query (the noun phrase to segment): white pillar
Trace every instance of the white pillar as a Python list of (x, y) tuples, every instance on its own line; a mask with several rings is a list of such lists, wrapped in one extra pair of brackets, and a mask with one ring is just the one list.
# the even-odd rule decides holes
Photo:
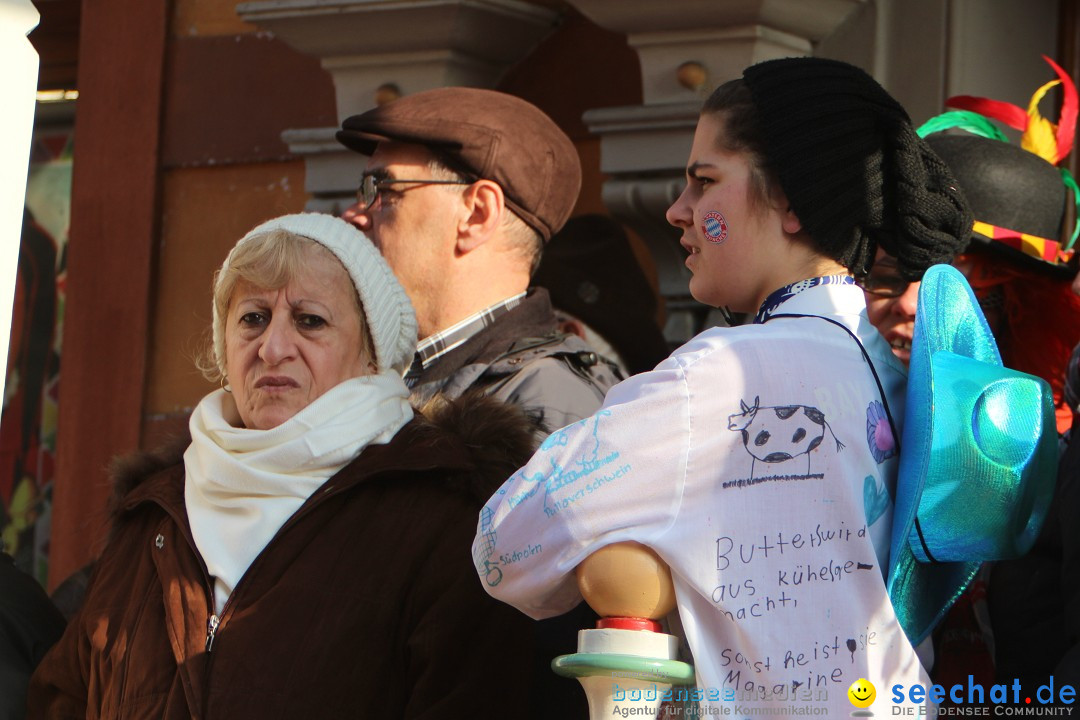
[[(24, 201), (35, 108), (39, 59), (27, 36), (38, 24), (40, 15), (30, 0), (0, 0), (0, 68), (0, 95), (5, 101), (4, 113), (0, 113), (0, 136), (6, 140), (0, 146), (0, 258), (0, 357), (7, 359), (12, 315), (12, 309), (23, 217)], [(0, 377), (0, 397), (6, 379)]]

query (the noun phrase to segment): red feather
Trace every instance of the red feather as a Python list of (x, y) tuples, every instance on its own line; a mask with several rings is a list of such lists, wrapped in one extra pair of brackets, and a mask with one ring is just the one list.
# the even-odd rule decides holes
[(946, 107), (975, 112), (992, 119), (998, 120), (1013, 128), (1022, 131), (1026, 129), (1028, 122), (1028, 116), (1025, 110), (1010, 103), (972, 96), (961, 95), (949, 98), (945, 103)]
[(1048, 56), (1042, 55), (1043, 59), (1054, 69), (1060, 79), (1063, 92), (1063, 101), (1056, 135), (1057, 147), (1057, 165), (1071, 152), (1074, 140), (1078, 113), (1078, 99), (1076, 86), (1066, 72)]

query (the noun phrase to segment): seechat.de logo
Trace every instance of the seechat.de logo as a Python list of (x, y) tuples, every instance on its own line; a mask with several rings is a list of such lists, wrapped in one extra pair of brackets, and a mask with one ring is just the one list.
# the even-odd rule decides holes
[[(939, 717), (953, 715), (978, 715), (1004, 717), (1013, 716), (1057, 716), (1071, 713), (1072, 708), (1062, 708), (1061, 705), (1073, 705), (1076, 695), (1075, 688), (1067, 684), (1056, 684), (1053, 676), (1033, 693), (1024, 693), (1019, 679), (1015, 679), (1009, 684), (995, 684), (988, 687), (974, 681), (974, 677), (969, 674), (966, 684), (955, 684), (951, 686), (933, 685), (928, 687), (918, 684), (907, 686), (900, 684), (891, 686), (891, 700), (895, 705), (892, 710), (893, 715), (926, 715), (926, 702), (936, 707), (947, 701), (952, 706), (938, 707), (935, 714)], [(907, 703), (921, 706), (917, 708), (910, 706), (898, 706)]]

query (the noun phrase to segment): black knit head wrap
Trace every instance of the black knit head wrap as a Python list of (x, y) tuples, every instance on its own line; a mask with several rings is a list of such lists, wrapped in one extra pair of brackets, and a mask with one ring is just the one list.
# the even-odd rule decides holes
[(910, 280), (918, 280), (930, 265), (948, 262), (968, 244), (973, 218), (950, 170), (917, 135), (904, 109), (866, 72), (849, 64), (828, 59), (803, 57), (766, 61), (747, 68), (742, 75), (753, 99), (765, 145), (766, 161), (775, 174), (793, 210), (820, 250), (861, 277), (870, 269), (878, 245), (897, 259), (899, 273)]

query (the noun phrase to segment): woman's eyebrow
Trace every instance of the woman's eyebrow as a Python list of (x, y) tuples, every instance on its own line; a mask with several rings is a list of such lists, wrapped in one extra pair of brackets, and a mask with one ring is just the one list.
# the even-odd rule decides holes
[(294, 300), (289, 303), (290, 308), (294, 311), (308, 311), (317, 310), (320, 312), (329, 312), (329, 305), (316, 299), (306, 297), (302, 297)]
[(694, 162), (687, 167), (686, 172), (688, 176), (695, 177), (700, 169), (714, 169), (715, 167), (713, 164), (700, 162)]

